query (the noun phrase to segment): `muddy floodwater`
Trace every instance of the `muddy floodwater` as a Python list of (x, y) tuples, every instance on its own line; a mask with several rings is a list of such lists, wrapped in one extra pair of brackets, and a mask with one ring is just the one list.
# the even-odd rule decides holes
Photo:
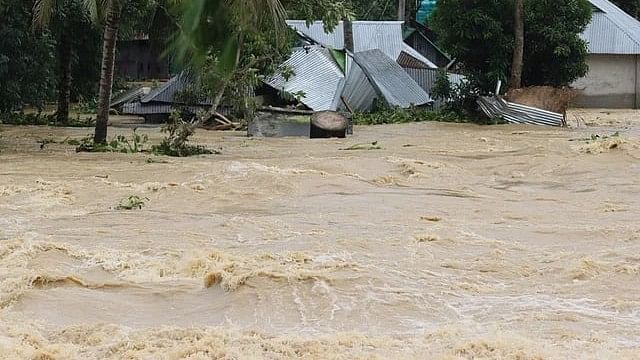
[[(0, 126), (0, 359), (616, 359), (640, 359), (640, 119), (640, 112), (577, 112), (570, 115), (571, 130), (526, 126), (486, 126), (428, 123), (355, 128), (355, 136), (343, 140), (269, 139), (247, 138), (240, 133), (199, 131), (195, 142), (221, 150), (221, 154), (180, 159), (140, 154), (77, 154), (72, 145), (48, 144), (41, 150), (39, 141), (82, 138), (92, 129)], [(144, 202), (142, 209), (120, 210), (117, 205), (134, 194)], [(157, 143), (161, 136), (157, 127), (139, 129)], [(130, 135), (130, 128), (110, 128), (110, 135)], [(355, 150), (341, 150), (356, 144), (371, 144)]]

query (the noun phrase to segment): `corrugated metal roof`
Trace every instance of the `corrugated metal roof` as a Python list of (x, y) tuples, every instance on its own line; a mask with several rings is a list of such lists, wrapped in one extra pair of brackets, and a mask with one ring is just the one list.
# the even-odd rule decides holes
[[(179, 108), (185, 108), (167, 103), (155, 103), (157, 102), (146, 103), (134, 102), (125, 104), (124, 103), (122, 112), (123, 114), (140, 115), (168, 114), (170, 114), (173, 110), (177, 110)], [(195, 113), (200, 110), (205, 110), (208, 108), (205, 106), (191, 106), (186, 108)]]
[(312, 46), (308, 48), (297, 48), (293, 50), (291, 55), (287, 61), (283, 64), (291, 67), (296, 74), (286, 80), (281, 74), (277, 74), (269, 78), (265, 79), (265, 83), (278, 90), (283, 90), (291, 94), (294, 94), (301, 91), (306, 95), (300, 101), (315, 111), (336, 110), (345, 83), (343, 72), (335, 62), (328, 50), (319, 46)]
[[(175, 76), (168, 81), (152, 91), (141, 99), (141, 103), (159, 102), (166, 103), (174, 103), (174, 96), (178, 93), (187, 89), (192, 85), (192, 81), (186, 74), (180, 74)], [(199, 105), (211, 105), (212, 103), (210, 99), (202, 100)]]
[(110, 105), (111, 108), (118, 108), (127, 103), (139, 101), (141, 98), (150, 92), (150, 89), (147, 87), (139, 87), (132, 89), (121, 94), (115, 97), (112, 101)]
[(418, 106), (426, 104), (432, 101), (430, 97), (395, 61), (384, 54), (381, 50), (374, 49), (366, 51), (359, 52), (354, 55), (354, 60), (362, 69), (378, 92), (385, 100), (389, 105), (406, 108), (414, 105)]
[(152, 101), (169, 103), (173, 101), (173, 97), (175, 93), (183, 89), (187, 85), (181, 80), (182, 76), (179, 75), (172, 78), (168, 81), (160, 86), (154, 89), (141, 99), (141, 103), (147, 103)]
[(589, 0), (592, 5), (598, 9), (594, 10), (591, 23), (587, 27), (581, 36), (588, 44), (588, 49), (590, 54), (640, 54), (640, 22), (635, 19), (607, 0)]
[[(407, 68), (403, 68), (419, 86), (429, 94), (431, 95), (434, 86), (438, 76), (439, 70), (433, 69), (425, 69)], [(449, 82), (453, 85), (458, 85), (466, 78), (462, 75), (452, 73), (448, 73)], [(445, 102), (441, 99), (439, 99), (434, 101), (434, 108), (438, 109), (445, 105)]]
[[(372, 109), (374, 101), (378, 96), (376, 90), (360, 67), (355, 63), (351, 57), (348, 57), (347, 62), (349, 71), (345, 84), (343, 95), (346, 101), (352, 110), (360, 112), (366, 112)], [(342, 103), (340, 109), (346, 110)]]
[(398, 59), (397, 58), (397, 63), (402, 67), (406, 69), (407, 68), (420, 69), (425, 69), (429, 68), (427, 65), (420, 61), (419, 61), (412, 56), (404, 52), (401, 52), (401, 53)]
[(331, 33), (326, 33), (325, 31), (323, 22), (319, 21), (312, 22), (308, 27), (306, 20), (286, 20), (287, 24), (291, 27), (314, 40), (323, 46), (339, 50), (344, 50), (344, 32), (343, 22), (340, 22), (336, 28)]
[[(403, 42), (402, 21), (353, 21), (352, 25), (354, 45), (354, 52), (360, 52), (375, 49), (379, 49), (388, 56), (394, 60), (398, 59), (401, 51), (405, 51), (429, 65), (433, 65), (430, 61), (414, 50), (415, 54), (411, 51), (411, 47)], [(341, 21), (336, 28), (330, 33), (325, 33), (323, 22), (320, 21), (312, 22), (308, 27), (305, 20), (287, 20), (288, 25), (312, 39), (321, 45), (338, 50), (344, 50), (344, 25)]]
[(438, 67), (437, 65), (432, 62), (424, 56), (421, 53), (414, 49), (409, 45), (403, 42), (402, 53), (405, 53), (432, 69), (437, 69)]
[[(404, 70), (408, 73), (411, 78), (423, 89), (430, 94), (435, 83), (437, 79), (439, 70), (433, 69), (427, 69), (405, 68)], [(448, 77), (451, 84), (456, 85), (460, 84), (465, 78), (463, 75), (452, 73), (447, 73)]]
[(383, 21), (385, 22), (369, 21), (365, 22), (355, 21), (353, 24), (354, 53), (356, 53), (374, 49), (378, 49), (395, 61), (397, 60), (403, 48), (402, 26), (403, 22), (399, 21)]
[[(201, 110), (208, 110), (208, 106), (191, 106), (187, 107), (165, 103), (156, 103), (152, 102), (143, 104), (139, 102), (131, 102), (123, 105), (122, 114), (137, 115), (143, 116), (146, 115), (152, 115), (169, 114), (173, 111), (187, 109), (193, 113), (196, 113)], [(220, 106), (217, 111), (219, 113), (226, 116), (231, 115), (233, 109), (229, 106)]]

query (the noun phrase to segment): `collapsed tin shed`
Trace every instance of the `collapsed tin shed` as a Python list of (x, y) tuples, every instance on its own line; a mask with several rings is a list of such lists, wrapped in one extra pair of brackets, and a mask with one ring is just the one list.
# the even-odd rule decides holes
[[(351, 29), (353, 42), (351, 50), (345, 43), (345, 24), (341, 21), (332, 32), (326, 32), (322, 22), (307, 23), (301, 20), (290, 20), (286, 22), (311, 43), (301, 49), (296, 49), (284, 65), (291, 68), (295, 74), (290, 78), (285, 80), (280, 74), (268, 78), (264, 81), (277, 90), (293, 94), (301, 94), (300, 101), (312, 110), (343, 110), (368, 111), (372, 109), (377, 99), (391, 106), (407, 107), (425, 105), (432, 101), (429, 95), (397, 64), (400, 58), (421, 64), (424, 68), (437, 68), (434, 64), (404, 42), (402, 34), (402, 21), (358, 21), (351, 23)], [(338, 64), (335, 54), (337, 52), (344, 55), (344, 64)], [(399, 82), (394, 87), (393, 82)], [(375, 69), (386, 69), (381, 71)]]

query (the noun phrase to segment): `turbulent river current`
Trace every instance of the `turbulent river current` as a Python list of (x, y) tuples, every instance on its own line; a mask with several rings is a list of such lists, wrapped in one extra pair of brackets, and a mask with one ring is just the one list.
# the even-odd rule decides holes
[[(640, 359), (640, 121), (614, 121), (616, 114), (581, 114), (590, 126), (567, 129), (513, 126), (484, 126), (430, 123), (355, 128), (355, 136), (345, 140), (271, 139), (245, 138), (242, 134), (200, 131), (195, 141), (221, 150), (221, 154), (178, 159), (141, 154), (78, 154), (71, 145), (47, 143), (41, 151), (39, 141), (83, 137), (91, 130), (32, 127), (0, 127), (0, 359)], [(143, 208), (124, 211), (117, 206), (130, 196), (139, 196)], [(162, 136), (157, 129), (139, 129), (155, 142)], [(130, 134), (131, 129), (113, 128), (110, 134)], [(355, 144), (378, 144), (345, 150)]]

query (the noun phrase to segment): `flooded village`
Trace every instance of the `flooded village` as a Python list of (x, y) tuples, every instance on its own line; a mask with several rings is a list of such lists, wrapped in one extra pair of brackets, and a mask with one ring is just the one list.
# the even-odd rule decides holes
[[(491, 6), (482, 1), (346, 1), (193, 1), (174, 8), (161, 1), (112, 1), (99, 21), (76, 0), (61, 2), (7, 0), (0, 13), (12, 20), (0, 25), (0, 33), (15, 35), (24, 44), (51, 47), (49, 57), (0, 39), (0, 359), (640, 359), (640, 121), (637, 60), (640, 53), (640, 23), (624, 1), (589, 0), (525, 1), (502, 0)], [(24, 60), (53, 62), (49, 92), (28, 73), (40, 73), (41, 67), (22, 68), (15, 55)], [(65, 30), (84, 29), (81, 44), (74, 43), (70, 77), (63, 66)], [(153, 23), (174, 29), (165, 33), (173, 57), (154, 39)], [(109, 51), (107, 34), (113, 27), (121, 44)], [(84, 49), (93, 30), (96, 53)], [(276, 19), (254, 20), (257, 8)], [(103, 82), (111, 63), (116, 82)], [(518, 74), (518, 34), (524, 39)], [(81, 88), (89, 62), (95, 71)], [(556, 45), (548, 58), (541, 43)], [(92, 93), (96, 100), (88, 101), (79, 91)], [(547, 38), (553, 28), (565, 35)], [(558, 21), (548, 21), (550, 5)], [(283, 35), (287, 42), (268, 42)], [(487, 40), (474, 49), (478, 36)]]

